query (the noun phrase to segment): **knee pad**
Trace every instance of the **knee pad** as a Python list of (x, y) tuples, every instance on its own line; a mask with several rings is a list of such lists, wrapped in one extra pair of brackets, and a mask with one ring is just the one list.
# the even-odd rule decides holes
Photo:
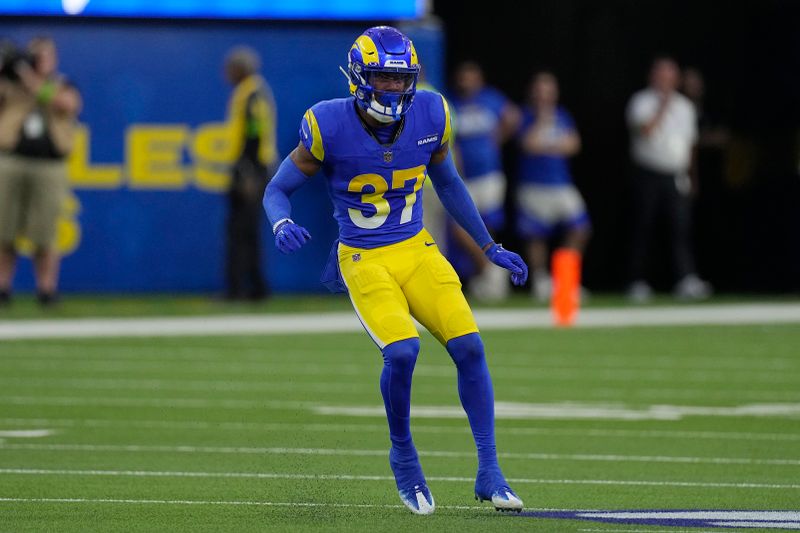
[(420, 349), (420, 342), (419, 338), (410, 338), (391, 343), (385, 347), (382, 351), (385, 363), (396, 368), (409, 368), (413, 369)]
[(469, 334), (454, 338), (447, 342), (446, 347), (448, 352), (456, 364), (465, 361), (471, 361), (478, 360), (484, 357), (484, 347), (479, 333), (471, 333)]

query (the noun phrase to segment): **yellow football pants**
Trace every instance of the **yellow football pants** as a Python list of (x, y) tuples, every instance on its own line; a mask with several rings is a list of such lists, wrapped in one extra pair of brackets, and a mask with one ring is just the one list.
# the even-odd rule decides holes
[(338, 250), (339, 267), (357, 315), (374, 342), (382, 349), (393, 342), (419, 336), (412, 317), (427, 329), (443, 344), (453, 338), (478, 331), (472, 312), (461, 290), (461, 283), (454, 269), (439, 251), (431, 235), (424, 229), (414, 237), (391, 245), (370, 249), (356, 248), (340, 243)]

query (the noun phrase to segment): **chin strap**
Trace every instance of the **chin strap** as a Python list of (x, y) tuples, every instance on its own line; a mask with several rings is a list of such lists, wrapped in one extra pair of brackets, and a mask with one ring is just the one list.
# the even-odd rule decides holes
[(394, 115), (386, 114), (386, 110), (391, 108), (382, 105), (378, 102), (373, 98), (373, 99), (366, 111), (370, 116), (380, 122), (388, 124), (388, 123), (395, 122), (401, 118), (403, 106), (401, 103), (394, 108)]

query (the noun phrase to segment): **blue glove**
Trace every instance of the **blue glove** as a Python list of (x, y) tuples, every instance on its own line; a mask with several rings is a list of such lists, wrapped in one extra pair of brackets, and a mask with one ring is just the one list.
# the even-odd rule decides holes
[(287, 219), (277, 224), (274, 230), (276, 247), (284, 254), (289, 254), (295, 252), (301, 248), (311, 237), (310, 233), (304, 228), (296, 224), (291, 219)]
[(511, 271), (511, 279), (514, 285), (519, 286), (524, 285), (528, 277), (528, 267), (521, 257), (517, 254), (507, 250), (498, 244), (493, 244), (485, 253), (489, 260), (493, 263), (501, 267)]

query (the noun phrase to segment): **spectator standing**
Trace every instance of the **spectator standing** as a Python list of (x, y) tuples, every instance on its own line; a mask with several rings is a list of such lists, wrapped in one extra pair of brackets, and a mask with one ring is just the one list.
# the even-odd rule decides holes
[(690, 207), (689, 198), (692, 186), (689, 174), (694, 146), (697, 141), (696, 110), (691, 101), (676, 91), (680, 84), (680, 72), (677, 63), (670, 57), (658, 57), (652, 63), (648, 87), (634, 94), (628, 103), (626, 115), (631, 141), (631, 156), (633, 163), (633, 235), (629, 270), (630, 282), (627, 293), (632, 301), (640, 303), (649, 300), (653, 292), (645, 277), (647, 248), (659, 216), (666, 217), (670, 232), (670, 240), (674, 274), (677, 280), (673, 292), (676, 297), (683, 299), (696, 299), (708, 297), (711, 292), (710, 284), (700, 279), (696, 272), (690, 241)]
[(257, 53), (249, 47), (239, 46), (230, 51), (225, 62), (225, 74), (234, 89), (229, 101), (228, 116), (233, 153), (236, 158), (231, 170), (231, 182), (229, 192), (229, 210), (227, 225), (226, 298), (232, 300), (261, 300), (269, 296), (269, 287), (262, 273), (260, 231), (263, 214), (261, 202), (268, 178), (274, 171), (277, 158), (276, 135), (276, 108), (271, 89), (265, 79), (259, 75), (260, 59)]
[(550, 240), (556, 238), (560, 241), (557, 246), (572, 250), (578, 257), (582, 256), (590, 235), (590, 220), (581, 194), (573, 184), (568, 159), (580, 152), (581, 140), (574, 121), (569, 112), (559, 104), (559, 88), (557, 79), (552, 72), (541, 72), (533, 75), (529, 88), (527, 106), (524, 111), (519, 140), (521, 154), (518, 172), (519, 188), (516, 194), (518, 214), (517, 227), (518, 233), (527, 243), (528, 260), (533, 272), (531, 288), (533, 296), (544, 303), (550, 299), (552, 288), (551, 274), (548, 265)]
[[(476, 63), (470, 61), (459, 64), (455, 72), (453, 94), (449, 97), (457, 122), (455, 126), (455, 146), (462, 176), (484, 222), (495, 239), (505, 223), (504, 210), (507, 182), (502, 163), (502, 146), (518, 129), (521, 117), (520, 110), (498, 90), (486, 84), (482, 68)], [(473, 274), (467, 288), (473, 297), (485, 300), (498, 300), (506, 297), (510, 290), (507, 272), (489, 262), (484, 254), (461, 228), (453, 227), (454, 240), (463, 255), (467, 255), (471, 268), (463, 269)]]
[(44, 307), (57, 303), (60, 257), (55, 244), (57, 221), (68, 192), (68, 185), (65, 158), (72, 148), (77, 118), (82, 106), (82, 100), (76, 88), (57, 72), (58, 58), (55, 42), (50, 37), (36, 37), (29, 42), (26, 54), (6, 55), (9, 64), (2, 65), (4, 74), (0, 82), (0, 306), (11, 301), (12, 285), (17, 259), (16, 238), (26, 236), (34, 245), (33, 260), (38, 302)]

